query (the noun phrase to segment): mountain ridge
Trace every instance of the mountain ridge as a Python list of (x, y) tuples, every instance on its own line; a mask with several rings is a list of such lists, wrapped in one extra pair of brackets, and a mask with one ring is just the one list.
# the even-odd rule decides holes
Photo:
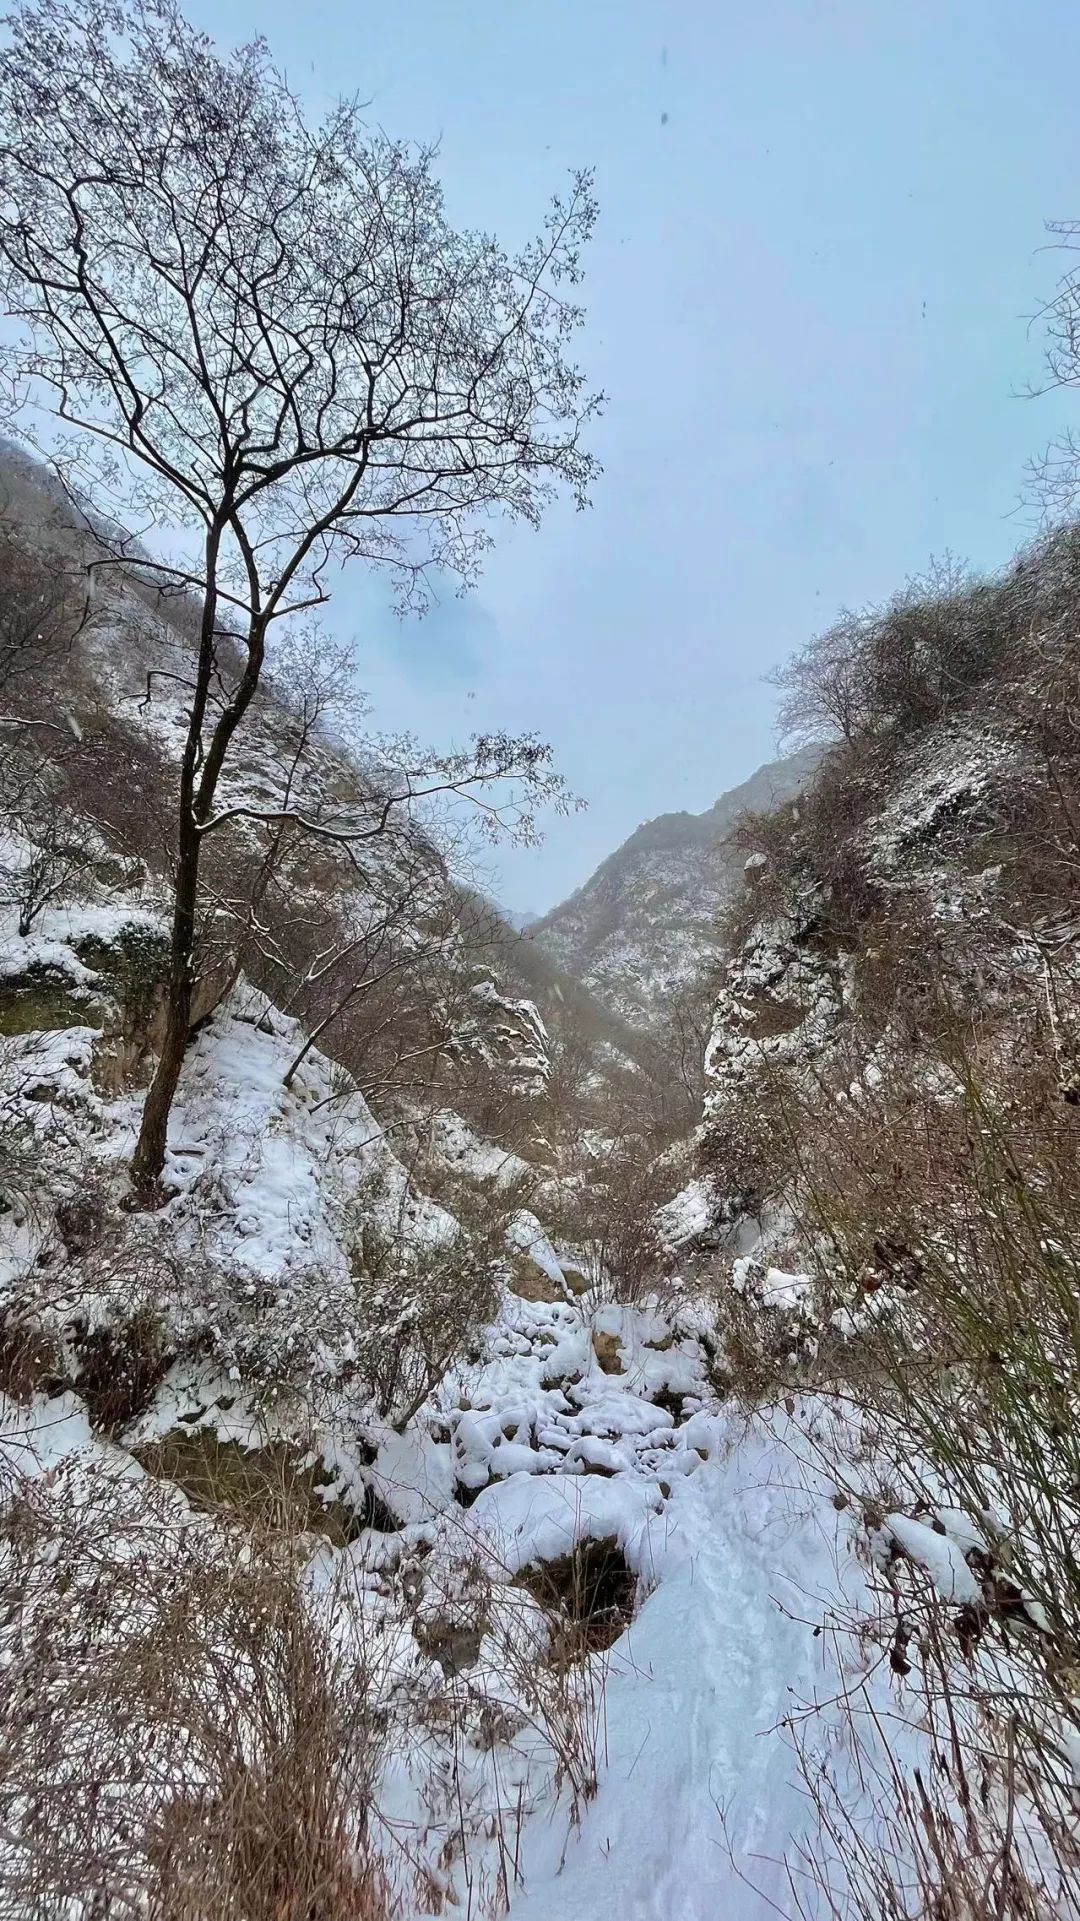
[(726, 841), (742, 813), (769, 808), (798, 791), (819, 763), (822, 750), (817, 744), (764, 764), (698, 815), (684, 810), (661, 814), (640, 824), (571, 895), (530, 927), (526, 937), (626, 1022), (654, 1026), (671, 994), (695, 979), (719, 952), (718, 916), (735, 889), (742, 862)]

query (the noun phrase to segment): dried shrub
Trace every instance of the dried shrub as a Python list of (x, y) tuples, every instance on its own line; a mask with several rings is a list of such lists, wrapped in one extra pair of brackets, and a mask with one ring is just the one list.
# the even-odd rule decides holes
[(584, 1539), (562, 1557), (532, 1564), (517, 1577), (544, 1609), (553, 1624), (556, 1656), (560, 1660), (582, 1659), (589, 1654), (606, 1650), (622, 1635), (634, 1615), (638, 1589), (637, 1578), (615, 1539)]
[(851, 1677), (839, 1699), (840, 1736), (825, 1753), (810, 1740), (817, 1716), (811, 1704), (802, 1705), (789, 1724), (806, 1791), (816, 1813), (816, 1830), (787, 1864), (794, 1914), (807, 1918), (826, 1912), (838, 1921), (909, 1921), (914, 1915), (934, 1921), (1052, 1921), (1075, 1912), (1080, 1894), (1080, 1866), (1074, 1850), (1071, 1771), (1046, 1726), (1034, 1740), (1015, 1709), (1015, 1685), (998, 1688), (957, 1659), (954, 1637), (939, 1598), (926, 1582), (914, 1581), (883, 1602), (878, 1660), (886, 1650), (907, 1714), (919, 1721), (921, 1753), (904, 1746), (892, 1715), (877, 1704), (859, 1673), (866, 1663), (852, 1656), (856, 1631), (851, 1621), (836, 1622), (831, 1632), (835, 1653)]
[(710, 1098), (696, 1148), (698, 1169), (712, 1177), (742, 1210), (755, 1214), (786, 1191), (795, 1163), (788, 1129), (777, 1123), (777, 1110), (784, 1097), (784, 1081), (764, 1055), (756, 1055), (741, 1069), (737, 1081), (721, 1086)]
[(356, 1539), (366, 1526), (392, 1532), (398, 1526), (370, 1487), (362, 1507), (349, 1499), (332, 1497), (335, 1475), (311, 1449), (283, 1440), (266, 1438), (258, 1445), (247, 1445), (221, 1436), (208, 1427), (178, 1427), (158, 1439), (132, 1449), (146, 1471), (182, 1490), (195, 1508), (257, 1528), (261, 1534), (295, 1536), (314, 1531), (338, 1547)]
[(77, 641), (89, 623), (91, 608), (88, 577), (72, 555), (46, 542), (34, 544), (10, 515), (0, 526), (0, 695), (6, 715), (15, 711), (21, 718), (44, 718), (55, 710), (57, 678), (65, 671)]
[(102, 1183), (87, 1175), (77, 1190), (60, 1198), (56, 1206), (54, 1216), (58, 1233), (69, 1258), (82, 1258), (100, 1247), (109, 1237), (115, 1225), (110, 1210), (108, 1197)]
[(367, 1837), (370, 1788), (381, 1739), (364, 1658), (334, 1646), (299, 1586), (290, 1551), (250, 1529), (243, 1557), (228, 1536), (177, 1524), (175, 1507), (154, 1483), (80, 1477), (72, 1470), (55, 1485), (31, 1482), (8, 1509), (3, 1543), (3, 1618), (11, 1646), (0, 1732), (0, 1811), (5, 1833), (0, 1895), (5, 1911), (53, 1915), (76, 1901), (81, 1913), (146, 1913), (175, 1921), (382, 1921), (391, 1910)]
[(998, 581), (978, 582), (948, 556), (880, 607), (842, 614), (836, 623), (805, 645), (773, 678), (783, 693), (779, 721), (781, 734), (794, 744), (820, 738), (842, 738), (849, 746), (867, 738), (912, 733), (964, 703), (1002, 660), (1022, 627), (1025, 595), (1016, 591), (1016, 571)]
[(497, 1312), (505, 1255), (506, 1213), (497, 1205), (489, 1221), (471, 1231), (459, 1225), (446, 1238), (421, 1240), (400, 1231), (386, 1232), (368, 1219), (357, 1225), (354, 1256), (356, 1282), (355, 1325), (363, 1330), (359, 1366), (374, 1395), (380, 1414), (402, 1432), (454, 1361), (467, 1353)]
[(551, 1216), (554, 1227), (573, 1255), (575, 1264), (595, 1297), (632, 1305), (661, 1288), (672, 1263), (662, 1243), (656, 1219), (658, 1207), (671, 1197), (672, 1173), (639, 1135), (604, 1140), (582, 1159), (582, 1177), (554, 1199)]
[(57, 1340), (30, 1317), (7, 1305), (0, 1312), (0, 1392), (15, 1401), (26, 1404), (38, 1393), (48, 1392), (64, 1378), (63, 1356)]
[(75, 1359), (75, 1386), (84, 1401), (92, 1426), (109, 1436), (123, 1429), (144, 1412), (165, 1375), (172, 1356), (162, 1315), (149, 1307), (138, 1307), (128, 1317), (118, 1317), (92, 1327), (76, 1327), (69, 1342)]
[[(413, 1630), (419, 1643), (442, 1666), (446, 1684), (439, 1698), (439, 1713), (481, 1749), (512, 1742), (527, 1728), (549, 1758), (556, 1793), (566, 1793), (572, 1823), (577, 1823), (596, 1792), (603, 1755), (606, 1666), (604, 1652), (630, 1622), (638, 1585), (615, 1543), (581, 1543), (559, 1564), (538, 1564), (518, 1573), (505, 1564), (495, 1574), (490, 1536), (473, 1537), (463, 1516), (461, 1549), (451, 1564), (434, 1555), (416, 1569)], [(495, 1911), (507, 1905), (518, 1880), (521, 1804), (513, 1811), (516, 1827), (507, 1833), (499, 1816), (500, 1883)]]

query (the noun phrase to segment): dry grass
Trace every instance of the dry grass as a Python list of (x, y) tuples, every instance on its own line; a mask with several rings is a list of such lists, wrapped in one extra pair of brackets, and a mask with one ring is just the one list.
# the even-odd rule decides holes
[(363, 1330), (359, 1366), (383, 1416), (402, 1432), (454, 1361), (469, 1351), (498, 1310), (500, 1269), (505, 1260), (506, 1208), (495, 1193), (468, 1227), (458, 1225), (449, 1240), (422, 1243), (401, 1231), (377, 1226), (367, 1208), (359, 1216), (352, 1246), (355, 1298), (352, 1328)]
[(245, 1543), (183, 1520), (167, 1494), (149, 1481), (126, 1485), (71, 1469), (72, 1479), (27, 1485), (5, 1509), (3, 1617), (10, 1658), (0, 1738), (0, 1816), (6, 1839), (0, 1874), (0, 1910), (30, 1914), (148, 1914), (175, 1921), (385, 1921), (388, 1897), (366, 1837), (370, 1787), (381, 1738), (364, 1661), (337, 1649), (313, 1616), (288, 1548), (251, 1528)]
[(839, 1729), (827, 1751), (812, 1737), (818, 1711), (808, 1703), (792, 1714), (789, 1727), (804, 1784), (817, 1815), (816, 1831), (788, 1863), (794, 1915), (850, 1921), (1060, 1921), (1080, 1908), (1080, 1858), (1075, 1839), (1075, 1798), (1069, 1765), (1038, 1697), (1019, 1685), (1017, 1671), (958, 1660), (950, 1614), (927, 1578), (907, 1566), (904, 1580), (884, 1590), (871, 1669), (887, 1661), (894, 1677), (895, 1705), (885, 1705), (867, 1683), (867, 1654), (851, 1658), (856, 1624), (839, 1619), (830, 1628), (838, 1670), (848, 1677), (838, 1699)]
[[(1055, 536), (994, 583), (947, 582), (841, 624), (799, 657), (786, 681), (792, 709), (847, 737), (798, 811), (746, 824), (746, 845), (767, 862), (732, 912), (731, 935), (744, 951), (748, 1033), (732, 1011), (734, 1073), (713, 1109), (710, 1152), (732, 1191), (773, 1202), (792, 1226), (781, 1264), (815, 1273), (816, 1352), (799, 1355), (766, 1316), (733, 1305), (724, 1340), (746, 1394), (767, 1399), (808, 1383), (853, 1409), (887, 1500), (927, 1516), (947, 1505), (975, 1520), (990, 1509), (1004, 1522), (1005, 1540), (980, 1560), (981, 1605), (949, 1610), (905, 1569), (881, 1599), (898, 1685), (926, 1738), (918, 1769), (892, 1727), (875, 1721), (866, 1697), (853, 1701), (846, 1732), (864, 1797), (857, 1809), (842, 1773), (807, 1774), (820, 1822), (818, 1850), (793, 1866), (793, 1912), (928, 1921), (1034, 1921), (1080, 1912), (1080, 1882), (1070, 1778), (1057, 1743), (1062, 1727), (1076, 1730), (1080, 1645), (1080, 1016), (1075, 907), (1080, 860), (1080, 733), (1077, 728), (1077, 529)], [(985, 753), (970, 787), (960, 775), (924, 817), (920, 768), (948, 773), (952, 723), (960, 716)], [(838, 984), (835, 1022), (814, 1037), (787, 1025), (791, 981), (815, 976)], [(773, 1009), (755, 1015), (750, 991), (763, 963)], [(984, 1677), (1005, 1659), (1009, 1680), (996, 1697)], [(839, 1307), (857, 1331), (842, 1338), (829, 1321)], [(882, 833), (893, 800), (903, 830)], [(841, 1488), (851, 1463), (825, 1462)]]
[[(774, 1395), (796, 1380), (840, 1395), (857, 1413), (887, 1508), (903, 1500), (924, 1516), (944, 1504), (977, 1520), (990, 1510), (1004, 1521), (1005, 1540), (978, 1560), (983, 1600), (977, 1608), (949, 1609), (914, 1580), (882, 1601), (901, 1640), (896, 1671), (916, 1693), (930, 1760), (917, 1772), (862, 1700), (847, 1729), (871, 1797), (858, 1811), (846, 1805), (844, 1783), (820, 1771), (809, 1784), (821, 1817), (818, 1848), (793, 1882), (808, 1915), (824, 1889), (837, 1917), (928, 1917), (935, 1921), (1043, 1921), (1080, 1909), (1080, 1882), (1069, 1774), (1056, 1743), (1061, 1728), (1075, 1728), (1080, 1652), (1080, 1585), (1075, 1550), (1080, 1515), (1080, 1129), (1077, 983), (1060, 975), (1024, 1017), (971, 1022), (940, 1001), (920, 1052), (896, 1040), (869, 1077), (844, 1047), (802, 1078), (785, 1077), (773, 1111), (796, 1170), (785, 1195), (793, 1218), (793, 1258), (818, 1276), (816, 1310), (824, 1332), (811, 1364), (769, 1350), (768, 1325), (758, 1316), (741, 1366), (759, 1395)], [(858, 1333), (841, 1341), (827, 1325), (839, 1304), (861, 1324)], [(1007, 1683), (988, 1684), (983, 1659), (1007, 1662)], [(843, 1487), (844, 1462), (822, 1462)]]

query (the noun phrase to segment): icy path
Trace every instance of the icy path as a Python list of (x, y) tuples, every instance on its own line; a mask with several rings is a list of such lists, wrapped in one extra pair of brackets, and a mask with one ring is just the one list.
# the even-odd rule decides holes
[[(707, 1464), (678, 1493), (678, 1534), (695, 1546), (662, 1580), (613, 1656), (606, 1698), (607, 1760), (599, 1791), (559, 1865), (562, 1831), (526, 1832), (525, 1891), (512, 1903), (512, 1921), (746, 1921), (796, 1911), (786, 1868), (810, 1822), (789, 1736), (777, 1726), (799, 1703), (832, 1696), (836, 1675), (826, 1669), (826, 1640), (812, 1631), (844, 1584), (854, 1593), (861, 1582), (830, 1502), (797, 1485), (799, 1470), (783, 1442), (750, 1433), (719, 1463)], [(828, 1740), (830, 1715), (812, 1722), (815, 1740)]]

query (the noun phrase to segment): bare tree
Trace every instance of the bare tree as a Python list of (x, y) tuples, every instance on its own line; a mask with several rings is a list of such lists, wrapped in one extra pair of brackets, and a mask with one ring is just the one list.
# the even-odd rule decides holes
[[(576, 175), (566, 198), (553, 200), (541, 237), (512, 257), (488, 236), (450, 228), (428, 154), (365, 131), (356, 102), (342, 102), (313, 129), (259, 41), (222, 58), (168, 0), (40, 0), (15, 11), (0, 64), (0, 267), (8, 309), (22, 325), (18, 343), (4, 351), (26, 436), (48, 452), (69, 489), (102, 512), (140, 513), (146, 529), (182, 527), (192, 538), (188, 563), (140, 562), (198, 597), (200, 612), (193, 673), (181, 683), (188, 718), (180, 774), (172, 945), (164, 1041), (133, 1160), (136, 1184), (150, 1194), (164, 1163), (167, 1123), (189, 1035), (201, 856), (206, 840), (229, 819), (282, 820), (351, 845), (384, 831), (393, 806), (410, 802), (417, 783), (408, 775), (380, 809), (330, 827), (293, 810), (219, 802), (225, 762), (258, 688), (272, 627), (327, 599), (330, 567), (353, 556), (394, 569), (404, 598), (422, 602), (431, 565), (470, 582), (490, 537), (485, 518), (496, 511), (535, 522), (560, 483), (583, 505), (595, 467), (581, 434), (596, 405), (566, 350), (581, 313), (568, 297), (596, 213), (588, 175)], [(545, 773), (545, 749), (495, 738), (476, 748), (483, 782)]]
[[(1075, 390), (1080, 384), (1080, 267), (1075, 263), (1080, 252), (1080, 221), (1066, 220), (1046, 223), (1051, 245), (1064, 256), (1067, 264), (1053, 292), (1032, 317), (1032, 325), (1041, 327), (1044, 334), (1044, 377), (1032, 383), (1027, 392), (1033, 398), (1055, 390)], [(1053, 439), (1042, 455), (1030, 463), (1028, 474), (1030, 500), (1048, 524), (1060, 523), (1074, 514), (1080, 493), (1080, 433), (1068, 427)]]
[(89, 872), (91, 861), (86, 824), (58, 798), (54, 784), (46, 777), (28, 787), (26, 798), (33, 806), (21, 822), (11, 823), (25, 827), (26, 855), (9, 869), (0, 861), (0, 898), (18, 908), (18, 935), (26, 938), (45, 908), (61, 897), (71, 898)]
[(0, 900), (18, 908), (18, 932), (25, 938), (48, 903), (70, 890), (90, 864), (87, 824), (66, 804), (63, 791), (66, 766), (80, 746), (78, 730), (64, 713), (57, 691), (58, 677), (66, 673), (78, 639), (90, 625), (92, 598), (73, 560), (65, 553), (35, 551), (9, 524), (0, 525)]
[(847, 611), (828, 629), (805, 643), (768, 678), (781, 691), (781, 701), (777, 717), (777, 737), (785, 748), (796, 749), (814, 741), (841, 738), (851, 746), (866, 723), (864, 677), (861, 671), (866, 616)]
[(360, 999), (370, 997), (430, 959), (439, 943), (439, 933), (433, 929), (426, 939), (416, 922), (431, 881), (431, 862), (424, 849), (417, 860), (405, 866), (392, 887), (363, 900), (358, 914), (340, 931), (337, 940), (312, 955), (298, 990), (326, 988), (323, 1003), (285, 1073), (284, 1084), (288, 1088), (309, 1053)]
[(769, 678), (782, 692), (777, 727), (780, 742), (794, 748), (815, 741), (840, 741), (850, 747), (863, 740), (916, 729), (965, 699), (985, 674), (1005, 642), (990, 605), (993, 585), (980, 586), (961, 563), (947, 553), (931, 561), (923, 574), (911, 577), (903, 589), (879, 607), (843, 611), (832, 626), (812, 638)]
[(671, 1066), (672, 1091), (669, 1105), (672, 1116), (681, 1116), (684, 1130), (689, 1131), (700, 1118), (705, 1088), (704, 1060), (711, 1033), (717, 986), (713, 970), (707, 968), (676, 988), (666, 1010), (662, 1030), (662, 1044)]
[(91, 597), (74, 561), (67, 556), (39, 552), (9, 523), (0, 527), (0, 719), (10, 728), (55, 715), (57, 677), (91, 618)]

